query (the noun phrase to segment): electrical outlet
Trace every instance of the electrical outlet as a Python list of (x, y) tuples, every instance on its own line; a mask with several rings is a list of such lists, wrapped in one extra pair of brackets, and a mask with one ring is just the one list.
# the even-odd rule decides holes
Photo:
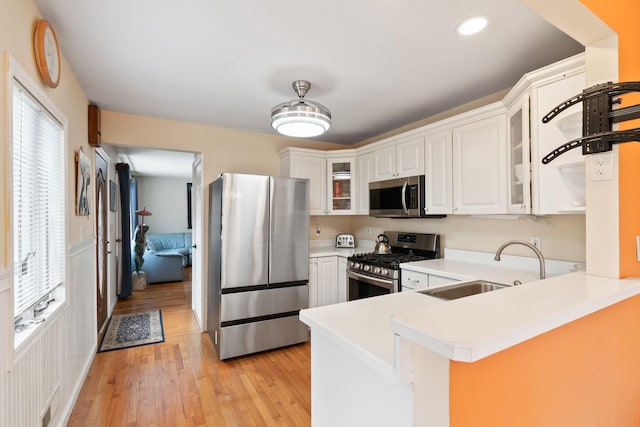
[(598, 181), (613, 180), (613, 153), (604, 153), (588, 156), (591, 160), (591, 181)]
[(531, 237), (530, 239), (530, 243), (540, 250), (541, 248), (541, 238), (539, 237)]

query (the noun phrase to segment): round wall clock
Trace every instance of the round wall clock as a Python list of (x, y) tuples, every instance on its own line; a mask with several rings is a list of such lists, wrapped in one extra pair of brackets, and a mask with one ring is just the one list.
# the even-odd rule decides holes
[(60, 54), (57, 39), (54, 30), (45, 19), (41, 19), (37, 24), (34, 39), (34, 47), (37, 67), (46, 85), (52, 88), (56, 88), (60, 80)]

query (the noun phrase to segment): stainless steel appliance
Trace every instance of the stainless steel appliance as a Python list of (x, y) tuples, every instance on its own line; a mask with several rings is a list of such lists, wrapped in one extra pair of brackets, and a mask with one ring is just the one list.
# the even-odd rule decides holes
[(352, 234), (345, 233), (341, 233), (336, 236), (335, 247), (338, 248), (355, 248), (356, 246), (356, 239), (354, 235)]
[(348, 296), (348, 301), (369, 297), (393, 293), (401, 290), (401, 273), (399, 265), (402, 263), (441, 258), (440, 245), (440, 236), (436, 234), (430, 234), (395, 232), (384, 231), (384, 233), (389, 239), (391, 253), (382, 254), (378, 253), (368, 253), (354, 255), (348, 258), (347, 270)]
[(424, 175), (380, 181), (369, 183), (369, 215), (376, 217), (404, 218), (425, 217), (435, 217), (440, 218), (447, 215), (427, 215), (425, 211), (426, 189)]
[(220, 360), (306, 341), (309, 337), (308, 328), (298, 320), (299, 309), (308, 308), (309, 198), (309, 180), (301, 179), (224, 173), (210, 185), (208, 305), (207, 326)]

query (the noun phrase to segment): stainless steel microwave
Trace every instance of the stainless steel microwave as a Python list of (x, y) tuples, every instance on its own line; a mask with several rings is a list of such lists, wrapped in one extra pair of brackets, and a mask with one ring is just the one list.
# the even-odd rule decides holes
[(369, 183), (369, 215), (376, 217), (399, 218), (442, 217), (446, 215), (426, 215), (425, 211), (426, 189), (424, 175), (380, 181)]

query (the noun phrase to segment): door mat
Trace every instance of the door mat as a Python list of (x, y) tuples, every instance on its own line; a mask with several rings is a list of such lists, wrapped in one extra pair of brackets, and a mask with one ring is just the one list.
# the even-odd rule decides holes
[(98, 352), (103, 352), (144, 345), (164, 342), (164, 335), (161, 312), (160, 309), (146, 312), (118, 315), (113, 315), (110, 320), (99, 348)]

